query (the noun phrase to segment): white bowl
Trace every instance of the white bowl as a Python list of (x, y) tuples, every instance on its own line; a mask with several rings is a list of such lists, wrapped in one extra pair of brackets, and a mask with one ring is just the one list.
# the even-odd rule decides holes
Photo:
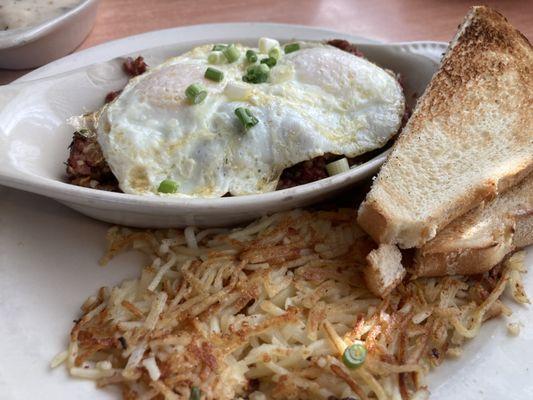
[(83, 0), (77, 6), (65, 13), (34, 26), (4, 31), (0, 31), (0, 68), (9, 69), (22, 69), (38, 67), (72, 52), (87, 36), (93, 27), (99, 0)]
[[(5, 185), (51, 197), (72, 208), (94, 218), (114, 223), (142, 227), (218, 226), (231, 225), (271, 213), (312, 204), (332, 197), (373, 175), (386, 158), (385, 153), (350, 171), (315, 182), (288, 189), (257, 195), (208, 199), (176, 199), (113, 193), (78, 187), (65, 183), (65, 168), (63, 164), (68, 155), (67, 148), (72, 138), (72, 129), (65, 124), (66, 118), (99, 108), (107, 92), (121, 88), (127, 82), (121, 67), (122, 60), (117, 58), (97, 64), (89, 64), (132, 51), (145, 57), (149, 65), (154, 65), (171, 56), (182, 52), (200, 43), (234, 41), (252, 44), (261, 36), (275, 37), (282, 41), (294, 39), (315, 40), (342, 38), (357, 43), (368, 58), (403, 75), (406, 84), (408, 99), (412, 101), (412, 94), (421, 94), (437, 67), (438, 61), (446, 46), (441, 43), (423, 42), (397, 45), (370, 44), (368, 40), (314, 28), (274, 24), (216, 24), (179, 28), (150, 33), (109, 43), (72, 55), (34, 72), (24, 79), (0, 88), (0, 156), (3, 161), (0, 165), (0, 183)], [(154, 44), (167, 44), (163, 47), (153, 48)]]

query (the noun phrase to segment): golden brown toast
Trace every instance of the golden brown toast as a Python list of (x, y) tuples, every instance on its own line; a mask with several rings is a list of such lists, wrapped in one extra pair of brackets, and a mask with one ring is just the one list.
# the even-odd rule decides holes
[(533, 171), (533, 50), (529, 41), (499, 13), (487, 7), (479, 6), (471, 9), (444, 56), (440, 67), (417, 104), (412, 116), (398, 139), (365, 200), (359, 209), (358, 222), (378, 243), (397, 244), (402, 248), (419, 247), (431, 239), (443, 228), (458, 217), (516, 184)]
[(414, 261), (414, 276), (437, 276), (458, 274), (466, 275), (486, 272), (501, 261), (508, 254), (518, 248), (533, 244), (533, 173), (520, 183), (491, 201), (484, 204), (452, 222), (433, 239), (416, 251)]
[(365, 281), (370, 291), (377, 296), (384, 297), (390, 293), (402, 280), (406, 273), (401, 261), (402, 255), (399, 249), (394, 245), (384, 244), (373, 250), (367, 256), (367, 264), (363, 270)]

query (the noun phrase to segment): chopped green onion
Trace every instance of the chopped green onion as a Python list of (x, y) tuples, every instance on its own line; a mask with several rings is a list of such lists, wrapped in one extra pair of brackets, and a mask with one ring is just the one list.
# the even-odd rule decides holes
[(238, 107), (240, 108), (235, 109), (235, 113), (238, 118), (246, 130), (254, 126), (259, 122), (257, 118), (253, 116), (250, 110), (246, 108), (242, 107)]
[(250, 86), (240, 82), (233, 82), (229, 81), (224, 89), (224, 93), (231, 101), (240, 100), (245, 100), (249, 96), (250, 92)]
[(219, 70), (214, 68), (208, 67), (205, 72), (204, 77), (207, 79), (218, 82), (222, 81), (224, 77), (224, 73), (223, 72)]
[(208, 59), (208, 63), (213, 64), (222, 64), (226, 62), (227, 60), (222, 51), (213, 51), (209, 54)]
[(344, 157), (344, 158), (337, 160), (326, 165), (326, 169), (330, 177), (331, 176), (336, 175), (350, 170), (347, 158)]
[(342, 358), (343, 363), (350, 369), (354, 369), (360, 367), (364, 363), (367, 353), (366, 347), (362, 344), (356, 343), (347, 347), (344, 352)]
[(201, 398), (201, 392), (199, 388), (195, 386), (192, 386), (190, 392), (190, 396), (189, 400), (200, 400)]
[(285, 46), (284, 49), (285, 54), (287, 54), (300, 50), (300, 45), (297, 43), (292, 43)]
[(293, 66), (288, 64), (284, 65), (280, 65), (271, 70), (269, 81), (274, 84), (281, 83), (290, 80), (294, 77), (295, 72)]
[(258, 59), (256, 52), (252, 50), (247, 50), (246, 52), (246, 56), (247, 60), (251, 63), (255, 63)]
[(178, 185), (175, 181), (168, 179), (164, 179), (160, 184), (158, 188), (158, 192), (163, 193), (169, 194), (176, 193), (178, 189)]
[(223, 52), (229, 63), (232, 63), (238, 60), (240, 56), (240, 52), (239, 49), (234, 45), (232, 44), (223, 50)]
[(265, 64), (271, 68), (276, 65), (277, 61), (276, 59), (272, 57), (267, 57), (269, 58), (265, 58), (260, 61), (263, 64)]
[(268, 53), (268, 54), (270, 58), (273, 58), (278, 61), (281, 56), (281, 51), (279, 47), (273, 47)]
[(228, 47), (228, 45), (226, 44), (215, 44), (212, 49), (212, 51), (222, 51)]
[(279, 47), (280, 45), (278, 41), (274, 39), (264, 37), (259, 39), (258, 44), (259, 52), (264, 54), (268, 54), (271, 49), (275, 47)]
[(263, 83), (267, 81), (269, 74), (270, 68), (265, 64), (256, 64), (248, 67), (246, 74), (242, 78), (244, 82), (251, 83)]
[(207, 91), (206, 90), (201, 84), (195, 83), (187, 87), (185, 93), (187, 98), (191, 104), (196, 104), (200, 103), (205, 99), (207, 95)]

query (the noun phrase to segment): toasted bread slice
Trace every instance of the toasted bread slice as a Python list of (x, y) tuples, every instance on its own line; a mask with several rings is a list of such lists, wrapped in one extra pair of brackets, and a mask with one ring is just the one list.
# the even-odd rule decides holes
[(515, 217), (516, 222), (514, 235), (513, 238), (513, 242), (516, 248), (522, 248), (533, 244), (533, 209), (529, 209), (531, 210), (526, 212), (516, 214)]
[(433, 239), (416, 251), (414, 259), (414, 276), (437, 276), (459, 274), (465, 275), (486, 272), (501, 261), (510, 252), (533, 243), (533, 173), (516, 186), (507, 191), (493, 200), (473, 210), (454, 221), (445, 228)]
[(401, 263), (402, 255), (399, 249), (394, 245), (390, 245), (384, 244), (373, 250), (367, 256), (367, 260), (368, 264), (363, 268), (364, 278), (367, 286), (371, 292), (377, 296), (384, 297), (390, 293), (402, 280), (406, 273), (406, 271)]
[(459, 216), (517, 183), (533, 170), (533, 48), (521, 33), (512, 27), (502, 15), (486, 7), (472, 7), (443, 58), (440, 67), (420, 99), (412, 115), (359, 210), (358, 223), (379, 243), (397, 244), (402, 248), (419, 247), (435, 236), (438, 231)]

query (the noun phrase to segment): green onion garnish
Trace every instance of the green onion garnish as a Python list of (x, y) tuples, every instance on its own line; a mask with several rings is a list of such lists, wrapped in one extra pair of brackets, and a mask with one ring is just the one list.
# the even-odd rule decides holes
[(360, 367), (364, 363), (367, 353), (367, 351), (364, 345), (356, 343), (351, 345), (346, 348), (343, 354), (342, 358), (344, 365), (350, 369), (354, 369)]
[(218, 82), (222, 81), (224, 77), (224, 73), (221, 71), (217, 69), (210, 67), (208, 67), (205, 72), (204, 77), (207, 79)]
[(329, 176), (331, 176), (339, 174), (350, 170), (349, 164), (347, 159), (348, 158), (344, 157), (340, 159), (330, 163), (326, 164), (326, 169), (327, 171)]
[(278, 61), (281, 56), (281, 51), (279, 47), (273, 47), (268, 53), (269, 57), (274, 59)]
[(227, 84), (224, 90), (224, 94), (231, 100), (244, 100), (250, 95), (251, 89), (249, 85), (246, 85), (240, 82), (235, 81), (231, 81), (227, 83)]
[(269, 74), (270, 68), (265, 64), (256, 64), (248, 67), (246, 74), (242, 78), (244, 82), (253, 83), (263, 83), (267, 81)]
[(268, 53), (272, 48), (280, 46), (278, 41), (274, 39), (263, 37), (259, 39), (258, 44), (259, 52), (263, 54), (268, 54)]
[(212, 51), (222, 51), (228, 47), (228, 45), (224, 44), (215, 44), (212, 49)]
[(178, 189), (178, 185), (175, 181), (168, 179), (164, 179), (160, 184), (158, 188), (158, 192), (163, 193), (169, 194), (176, 193)]
[(247, 60), (251, 63), (255, 63), (256, 62), (258, 58), (256, 52), (252, 50), (247, 50), (246, 55)]
[(208, 56), (208, 63), (211, 64), (222, 64), (226, 62), (227, 61), (222, 51), (212, 51)]
[(227, 59), (229, 63), (230, 63), (234, 62), (238, 60), (240, 56), (240, 52), (235, 45), (231, 44), (223, 50), (223, 52)]
[(297, 43), (292, 43), (285, 46), (284, 49), (285, 54), (287, 54), (300, 50), (300, 45)]
[(254, 126), (259, 122), (257, 118), (253, 116), (250, 110), (246, 108), (242, 107), (238, 107), (240, 108), (235, 109), (235, 113), (238, 118), (246, 130)]
[(200, 400), (201, 398), (201, 392), (199, 388), (195, 386), (192, 386), (190, 392), (190, 400)]
[(207, 91), (206, 90), (201, 84), (195, 83), (196, 84), (192, 84), (186, 88), (185, 93), (187, 98), (191, 104), (196, 104), (200, 103), (205, 99), (207, 95)]
[(277, 62), (275, 58), (271, 57), (267, 57), (269, 58), (265, 58), (260, 61), (262, 64), (266, 64), (267, 66), (271, 68), (276, 65)]

